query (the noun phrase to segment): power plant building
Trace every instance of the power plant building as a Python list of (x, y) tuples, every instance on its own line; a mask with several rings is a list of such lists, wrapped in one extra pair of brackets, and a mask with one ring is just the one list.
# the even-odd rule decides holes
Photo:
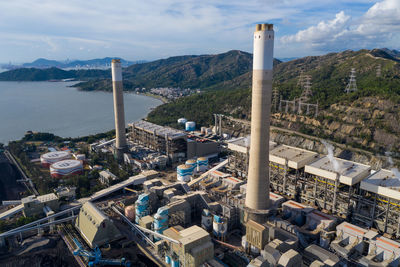
[(75, 226), (85, 240), (92, 249), (97, 246), (99, 247), (110, 242), (118, 239), (122, 237), (120, 232), (109, 218), (100, 210), (92, 203), (88, 201), (82, 206), (76, 219)]
[(156, 151), (166, 154), (171, 162), (175, 162), (181, 159), (186, 159), (187, 141), (186, 142), (187, 137), (185, 133), (181, 131), (168, 127), (164, 127), (142, 120), (140, 121), (129, 124), (130, 133), (130, 137), (132, 141), (143, 145)]
[(334, 213), (343, 216), (347, 216), (351, 210), (351, 200), (358, 190), (360, 182), (370, 174), (371, 167), (363, 164), (337, 158), (326, 156), (306, 166), (305, 167), (306, 180), (308, 181), (307, 189), (302, 194), (302, 199), (305, 201), (315, 202), (321, 209), (330, 210)]

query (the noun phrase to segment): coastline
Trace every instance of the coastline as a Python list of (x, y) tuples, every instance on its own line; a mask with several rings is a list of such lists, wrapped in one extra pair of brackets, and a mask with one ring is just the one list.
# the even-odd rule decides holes
[[(18, 98), (12, 106), (10, 116), (7, 116), (5, 123), (13, 123), (14, 118), (25, 118), (24, 122), (17, 127), (7, 127), (0, 137), (0, 143), (6, 144), (12, 141), (20, 140), (28, 130), (52, 133), (63, 138), (76, 138), (104, 133), (113, 129), (114, 119), (112, 101), (110, 105), (110, 95), (102, 93), (95, 97), (98, 94), (86, 94), (80, 95), (80, 90), (75, 86), (76, 82), (62, 82), (58, 83), (46, 82), (26, 82), (22, 83), (21, 82), (5, 82), (0, 84), (2, 88), (6, 88), (2, 92), (0, 103), (4, 111), (10, 101), (5, 100), (12, 99), (17, 92), (23, 92), (20, 94), (29, 96), (28, 107), (26, 103)], [(132, 94), (126, 94), (125, 100), (126, 104), (125, 111), (128, 122), (146, 118), (153, 109), (165, 103), (165, 100), (155, 96), (142, 94), (142, 97), (136, 97)], [(32, 112), (27, 115), (21, 117), (17, 114), (38, 106), (49, 108), (52, 112), (45, 112), (43, 108), (37, 112)], [(65, 99), (66, 104), (60, 107), (56, 104), (58, 99)], [(50, 95), (48, 104), (43, 104), (43, 97)], [(45, 122), (42, 118), (49, 115), (49, 121)], [(73, 90), (59, 90), (56, 88), (68, 88)], [(78, 124), (71, 121), (81, 121)], [(33, 92), (32, 88), (36, 89), (34, 95)], [(98, 110), (100, 106), (105, 108)]]

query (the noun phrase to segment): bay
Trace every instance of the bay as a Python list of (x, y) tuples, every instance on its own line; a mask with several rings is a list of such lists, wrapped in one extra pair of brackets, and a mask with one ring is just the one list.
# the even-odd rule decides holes
[[(0, 143), (6, 143), (11, 140), (16, 140), (22, 138), (27, 130), (42, 132), (49, 132), (62, 137), (76, 137), (108, 131), (114, 128), (113, 98), (112, 93), (106, 92), (88, 92), (80, 91), (70, 86), (75, 82), (0, 82)], [(161, 104), (160, 100), (146, 96), (129, 93), (125, 93), (124, 98), (126, 123), (132, 122), (145, 117), (149, 113), (151, 109)]]

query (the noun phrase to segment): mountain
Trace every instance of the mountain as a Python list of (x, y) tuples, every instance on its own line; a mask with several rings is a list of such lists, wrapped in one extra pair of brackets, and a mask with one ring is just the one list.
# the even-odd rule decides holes
[[(280, 63), (274, 65), (274, 77), (273, 86), (278, 89), (280, 95), (283, 99), (292, 100), (300, 97), (303, 89), (298, 85), (299, 77), (302, 73), (312, 77), (312, 90), (313, 94), (309, 102), (319, 104), (319, 111), (317, 119), (303, 114), (278, 112), (273, 115), (273, 125), (327, 139), (380, 153), (387, 151), (400, 152), (400, 127), (397, 123), (400, 119), (400, 65), (398, 59), (381, 49), (348, 51), (317, 56), (311, 56)], [(202, 94), (181, 98), (173, 102), (159, 106), (148, 115), (148, 120), (159, 124), (175, 126), (177, 118), (184, 117), (190, 120), (194, 120), (200, 126), (213, 125), (213, 113), (220, 113), (247, 120), (251, 119), (250, 109), (251, 105), (251, 72), (247, 72), (232, 79), (207, 88), (224, 88), (215, 92), (211, 90)], [(356, 75), (358, 91), (346, 94), (344, 90), (349, 80), (350, 71), (353, 66), (356, 70)], [(377, 71), (379, 64), (381, 68), (381, 74), (378, 78)]]
[[(1, 67), (9, 70), (23, 68), (36, 68), (43, 69), (55, 67), (63, 69), (105, 69), (110, 68), (112, 57), (106, 57), (106, 58), (86, 60), (61, 61), (49, 60), (44, 58), (40, 58), (30, 63), (25, 63), (21, 65), (14, 65), (6, 64)], [(123, 67), (127, 67), (134, 64), (140, 63), (144, 63), (146, 61), (129, 61), (119, 58)]]
[[(243, 79), (243, 75), (248, 75), (252, 65), (252, 55), (243, 51), (233, 50), (225, 53), (214, 55), (193, 55), (172, 57), (141, 64), (132, 65), (123, 70), (124, 86), (124, 90), (132, 90), (136, 88), (174, 87), (210, 90), (216, 90), (236, 88)], [(83, 90), (104, 90), (109, 91), (113, 88), (110, 80), (92, 80), (75, 85)], [(275, 64), (279, 64), (280, 60), (275, 60)]]
[(68, 71), (53, 67), (45, 69), (29, 68), (24, 68), (7, 71), (0, 73), (0, 81), (40, 81), (57, 80), (68, 79), (85, 80), (102, 77), (105, 78), (111, 78), (110, 70), (99, 70), (95, 69), (83, 70), (70, 70)]
[(391, 50), (386, 48), (382, 48), (384, 49), (380, 49), (382, 50), (391, 56), (396, 58), (400, 59), (400, 51), (396, 50)]

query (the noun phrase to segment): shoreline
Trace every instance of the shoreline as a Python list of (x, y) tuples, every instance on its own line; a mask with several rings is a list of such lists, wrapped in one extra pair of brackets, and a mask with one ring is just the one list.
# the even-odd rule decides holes
[[(57, 131), (57, 129), (45, 129), (41, 127), (31, 127), (25, 124), (24, 130), (22, 131), (21, 132), (22, 126), (18, 131), (12, 131), (16, 134), (10, 135), (11, 131), (2, 138), (0, 138), (0, 142), (7, 146), (9, 142), (16, 141), (20, 141), (24, 136), (26, 132), (31, 130), (36, 132), (47, 133), (51, 133), (64, 139), (75, 139), (90, 136), (94, 136), (100, 134), (104, 134), (108, 132), (113, 130), (113, 127), (108, 127), (104, 129), (100, 129), (99, 131), (92, 129), (93, 131), (83, 133), (78, 130), (76, 131), (66, 131), (64, 134)], [(148, 114), (157, 107), (167, 102), (167, 100), (159, 96), (150, 94), (138, 93), (130, 91), (124, 91), (124, 93), (135, 93), (135, 95), (141, 95), (152, 99), (144, 100), (146, 99), (139, 100), (139, 102), (155, 102), (154, 105), (150, 105), (151, 107), (144, 112), (143, 115), (136, 119), (143, 119), (147, 118)], [(80, 81), (69, 82), (65, 82), (55, 83), (46, 81), (43, 83), (52, 84), (58, 84), (57, 87), (61, 86), (64, 88), (73, 88), (77, 91), (85, 92), (84, 90), (80, 90), (80, 88), (75, 86), (75, 84)], [(125, 114), (131, 114), (132, 109), (125, 108)], [(105, 92), (112, 93), (112, 91), (94, 90)], [(11, 83), (19, 84), (20, 82), (11, 81)], [(128, 95), (127, 96), (128, 100), (133, 98)], [(35, 83), (30, 81), (26, 83)], [(130, 120), (126, 122), (129, 123), (132, 121)]]

